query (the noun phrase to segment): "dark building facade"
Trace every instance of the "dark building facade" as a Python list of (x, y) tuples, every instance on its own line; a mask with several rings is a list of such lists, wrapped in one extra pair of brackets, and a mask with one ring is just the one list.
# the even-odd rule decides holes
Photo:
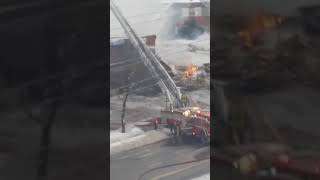
[[(139, 53), (127, 38), (111, 38), (110, 41), (110, 92), (111, 96), (117, 94), (121, 93), (124, 88), (128, 87), (128, 82), (135, 82), (134, 89), (140, 89), (145, 87), (150, 86), (156, 83), (156, 80), (145, 66), (140, 58)], [(142, 38), (150, 48), (154, 51), (156, 36), (152, 35), (153, 36), (147, 36)], [(128, 80), (130, 73), (135, 73), (132, 75), (132, 79)]]

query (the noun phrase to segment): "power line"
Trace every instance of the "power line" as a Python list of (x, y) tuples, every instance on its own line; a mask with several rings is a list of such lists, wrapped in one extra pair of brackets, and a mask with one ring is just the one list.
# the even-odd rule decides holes
[(131, 83), (123, 86), (112, 89), (109, 91), (117, 91), (122, 89), (127, 88), (134, 85), (136, 86), (143, 83), (148, 81), (151, 80), (155, 80), (158, 78), (154, 76), (146, 78), (145, 79), (134, 82)]
[[(136, 61), (141, 59), (141, 57), (139, 56), (136, 57), (131, 58), (127, 59), (122, 60), (125, 62), (114, 63), (110, 65), (110, 68), (119, 64), (123, 64), (123, 65), (119, 67), (122, 67), (131, 66), (131, 65), (143, 63), (142, 61)], [(165, 57), (171, 55), (180, 53), (188, 51), (186, 50), (182, 50), (180, 51), (174, 51), (161, 56), (161, 57)], [(128, 62), (129, 61), (126, 60), (131, 60)], [(111, 69), (110, 69), (111, 71), (113, 70)], [(130, 62), (134, 62), (132, 63), (131, 63)], [(129, 65), (128, 63), (129, 63), (130, 63)]]
[[(141, 57), (139, 56), (135, 56), (137, 57), (134, 57), (122, 59), (119, 58), (119, 59), (113, 61), (121, 61), (123, 62), (114, 63), (110, 64), (110, 69), (112, 70), (111, 68), (115, 66), (117, 66), (124, 67), (133, 65), (142, 63), (141, 61), (137, 61), (135, 60), (140, 60)], [(161, 55), (161, 59), (163, 57), (167, 57), (167, 56), (180, 53), (184, 52), (188, 52), (188, 50), (181, 50), (177, 51), (170, 51), (170, 53), (167, 53), (163, 55)]]
[[(159, 84), (158, 80), (157, 82), (152, 84), (148, 86), (140, 87), (142, 88), (137, 88), (133, 90), (132, 90), (128, 93), (136, 92), (149, 88), (154, 87), (159, 85), (158, 82)], [(119, 95), (123, 95), (127, 93), (118, 93), (120, 94), (116, 94)]]
[[(139, 60), (140, 60), (141, 57), (137, 56), (136, 58), (130, 58), (126, 60), (130, 60), (129, 62), (125, 60), (122, 60), (125, 62), (114, 63), (110, 65), (110, 66), (110, 70), (113, 71), (113, 69), (111, 69), (114, 66), (116, 66), (120, 64), (121, 65), (116, 68), (121, 67), (121, 68), (125, 67), (130, 66), (137, 64), (140, 64), (144, 62), (140, 61), (136, 61)], [(171, 55), (180, 53), (188, 51), (189, 50), (182, 50), (180, 51), (174, 51), (170, 53), (168, 53), (160, 57), (165, 57)], [(133, 63), (130, 63), (131, 62)]]
[[(138, 56), (126, 58), (120, 58), (112, 61), (125, 61), (123, 62), (114, 63), (110, 64), (110, 68), (114, 66), (116, 66), (120, 64), (125, 64), (124, 66), (128, 66), (132, 64), (126, 64), (127, 63), (128, 63), (135, 60), (139, 60), (141, 58), (139, 54)], [(186, 49), (179, 51), (173, 50), (174, 51), (169, 51), (169, 53), (163, 54), (160, 56), (158, 53), (158, 57), (159, 56), (161, 57), (159, 58), (166, 57), (169, 55), (185, 52), (190, 52)], [(210, 41), (210, 39), (200, 39), (202, 40), (190, 41), (193, 43), (205, 41)], [(132, 63), (135, 64), (137, 63)]]
[[(119, 67), (134, 65), (132, 64), (138, 64), (143, 62), (141, 61), (137, 61), (135, 60), (140, 60), (141, 57), (139, 56), (135, 56), (137, 57), (128, 58), (121, 60), (118, 61), (124, 61), (122, 62), (110, 64), (110, 68), (111, 68), (120, 64), (124, 64), (125, 65)], [(172, 53), (168, 53), (161, 57), (165, 57), (169, 55), (176, 54), (187, 51), (188, 50), (182, 50), (180, 51), (173, 51)], [(128, 60), (129, 60), (131, 61), (128, 62)], [(134, 63), (131, 63), (129, 62), (133, 62)], [(130, 63), (130, 64), (126, 64), (128, 63)]]
[[(125, 64), (125, 65), (123, 66), (129, 66), (133, 64), (140, 63), (141, 63), (140, 61), (135, 63), (130, 64), (126, 64), (127, 63), (131, 62), (135, 60), (140, 60), (141, 57), (139, 56), (135, 56), (137, 57), (133, 57), (121, 59), (120, 58), (116, 60), (113, 61), (123, 61), (125, 62), (114, 63), (110, 64), (110, 68), (114, 66), (116, 66), (120, 64)], [(190, 52), (186, 49), (182, 50), (178, 50), (180, 51), (173, 50), (175, 51), (169, 51), (169, 53), (163, 54), (160, 56), (161, 55), (157, 55), (161, 57), (160, 58), (166, 57), (170, 55), (176, 54), (184, 52)], [(193, 42), (209, 41), (207, 39), (202, 39), (204, 40), (192, 41)]]

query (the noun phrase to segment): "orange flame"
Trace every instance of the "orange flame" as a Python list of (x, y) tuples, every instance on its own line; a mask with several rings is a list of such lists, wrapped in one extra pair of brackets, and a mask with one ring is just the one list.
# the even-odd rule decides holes
[(250, 47), (249, 48), (254, 46), (257, 36), (258, 35), (261, 33), (263, 33), (269, 31), (282, 24), (284, 20), (284, 18), (279, 16), (269, 15), (260, 15), (255, 17), (248, 23), (247, 27), (239, 32), (238, 33), (239, 36), (243, 41), (246, 47)]
[(187, 66), (185, 70), (184, 73), (186, 76), (192, 76), (194, 72), (198, 71), (198, 67), (194, 65), (190, 64), (188, 65)]

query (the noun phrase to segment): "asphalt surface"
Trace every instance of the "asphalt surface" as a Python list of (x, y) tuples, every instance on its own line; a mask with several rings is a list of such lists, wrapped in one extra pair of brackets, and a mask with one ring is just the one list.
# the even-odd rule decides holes
[[(140, 176), (144, 175), (140, 180), (163, 180), (167, 179), (174, 180), (186, 180), (201, 176), (210, 172), (210, 150), (209, 146), (200, 146), (194, 142), (190, 142), (182, 145), (172, 145), (166, 141), (161, 142), (149, 145), (126, 152), (125, 152), (112, 156), (110, 160), (110, 180), (138, 180)], [(206, 160), (181, 165), (166, 167), (168, 165), (189, 161), (196, 159), (204, 159), (207, 158)], [(145, 172), (158, 167), (164, 167), (166, 168), (157, 169), (148, 173)]]

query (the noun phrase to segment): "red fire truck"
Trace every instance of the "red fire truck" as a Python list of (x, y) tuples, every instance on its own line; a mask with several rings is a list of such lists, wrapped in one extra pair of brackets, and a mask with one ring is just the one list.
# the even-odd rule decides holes
[(181, 143), (184, 138), (195, 138), (199, 140), (203, 144), (210, 142), (210, 112), (202, 110), (198, 107), (188, 107), (176, 109), (172, 111), (161, 111), (161, 117), (155, 120), (154, 124), (156, 129), (160, 126), (162, 126), (170, 129), (171, 134), (173, 143), (178, 144), (176, 143)]

